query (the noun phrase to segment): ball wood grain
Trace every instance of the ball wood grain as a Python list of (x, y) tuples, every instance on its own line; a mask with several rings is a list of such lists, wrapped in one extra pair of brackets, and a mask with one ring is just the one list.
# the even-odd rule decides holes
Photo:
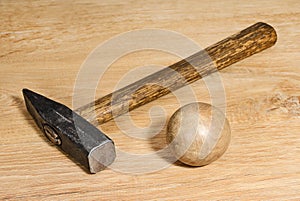
[(217, 108), (205, 103), (198, 102), (189, 104), (178, 109), (172, 116), (169, 121), (167, 131), (167, 142), (171, 150), (177, 158), (177, 159), (186, 164), (192, 166), (204, 166), (216, 160), (224, 154), (230, 142), (230, 127), (228, 121), (225, 116), (224, 113)]

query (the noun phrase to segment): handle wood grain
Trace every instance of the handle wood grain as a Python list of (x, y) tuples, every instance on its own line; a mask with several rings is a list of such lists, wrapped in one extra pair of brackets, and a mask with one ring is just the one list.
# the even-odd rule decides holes
[(146, 77), (103, 97), (97, 100), (93, 103), (88, 104), (75, 111), (95, 125), (97, 122), (100, 124), (104, 123), (118, 116), (128, 112), (136, 108), (159, 98), (173, 91), (198, 80), (216, 71), (224, 68), (241, 60), (268, 48), (272, 46), (276, 43), (277, 37), (276, 33), (273, 27), (265, 23), (259, 22), (215, 44), (210, 46), (203, 50), (198, 52), (191, 56)]

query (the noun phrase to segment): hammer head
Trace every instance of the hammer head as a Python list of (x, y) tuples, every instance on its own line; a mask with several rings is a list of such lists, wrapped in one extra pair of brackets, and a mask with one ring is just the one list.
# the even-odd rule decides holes
[(62, 150), (90, 171), (90, 173), (95, 173), (102, 170), (113, 162), (116, 156), (114, 144), (112, 140), (94, 126), (66, 106), (45, 97), (27, 89), (23, 89), (23, 94), (28, 112), (29, 112), (39, 127), (50, 141), (56, 145)]

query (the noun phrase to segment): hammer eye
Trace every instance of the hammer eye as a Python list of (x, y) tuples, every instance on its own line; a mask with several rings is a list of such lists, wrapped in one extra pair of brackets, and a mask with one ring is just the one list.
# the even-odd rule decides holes
[(53, 144), (57, 145), (61, 145), (61, 140), (59, 136), (54, 129), (53, 129), (48, 125), (46, 124), (43, 126), (44, 132), (46, 136)]

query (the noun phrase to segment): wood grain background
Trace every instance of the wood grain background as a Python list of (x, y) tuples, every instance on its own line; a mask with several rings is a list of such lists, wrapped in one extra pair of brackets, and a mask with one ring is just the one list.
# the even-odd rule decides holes
[[(300, 75), (300, 43), (300, 4), (298, 0), (276, 1), (214, 1), (137, 1), (9, 1), (1, 0), (0, 5), (0, 42), (1, 46), (0, 59), (0, 136), (0, 200), (183, 200), (222, 200), (227, 199), (250, 200), (300, 200)], [(22, 98), (21, 89), (26, 87), (72, 107), (73, 88), (81, 65), (92, 50), (105, 41), (118, 34), (133, 30), (148, 28), (165, 29), (178, 32), (197, 42), (202, 47), (206, 47), (258, 21), (269, 23), (276, 29), (278, 36), (277, 44), (272, 48), (223, 70), (221, 74), (226, 94), (226, 115), (232, 128), (232, 140), (229, 148), (223, 157), (210, 165), (199, 168), (190, 168), (176, 163), (165, 169), (151, 173), (138, 175), (120, 173), (109, 169), (95, 175), (89, 175), (47, 141), (26, 112)], [(116, 61), (105, 73), (98, 86), (96, 96), (100, 97), (113, 91), (119, 80), (132, 69), (147, 65), (167, 66), (179, 60), (178, 57), (161, 51), (145, 50), (129, 54)], [(161, 132), (150, 140), (140, 140), (127, 136), (113, 121), (98, 127), (112, 138), (119, 149), (138, 154), (153, 152), (165, 147), (165, 121)], [(166, 121), (180, 105), (174, 95), (169, 95), (131, 112), (130, 116), (136, 126), (147, 127), (150, 122), (149, 110), (155, 106), (164, 107)], [(197, 81), (192, 86), (199, 100), (205, 102), (210, 102), (209, 94), (203, 81)], [(161, 116), (156, 117), (160, 121)]]

